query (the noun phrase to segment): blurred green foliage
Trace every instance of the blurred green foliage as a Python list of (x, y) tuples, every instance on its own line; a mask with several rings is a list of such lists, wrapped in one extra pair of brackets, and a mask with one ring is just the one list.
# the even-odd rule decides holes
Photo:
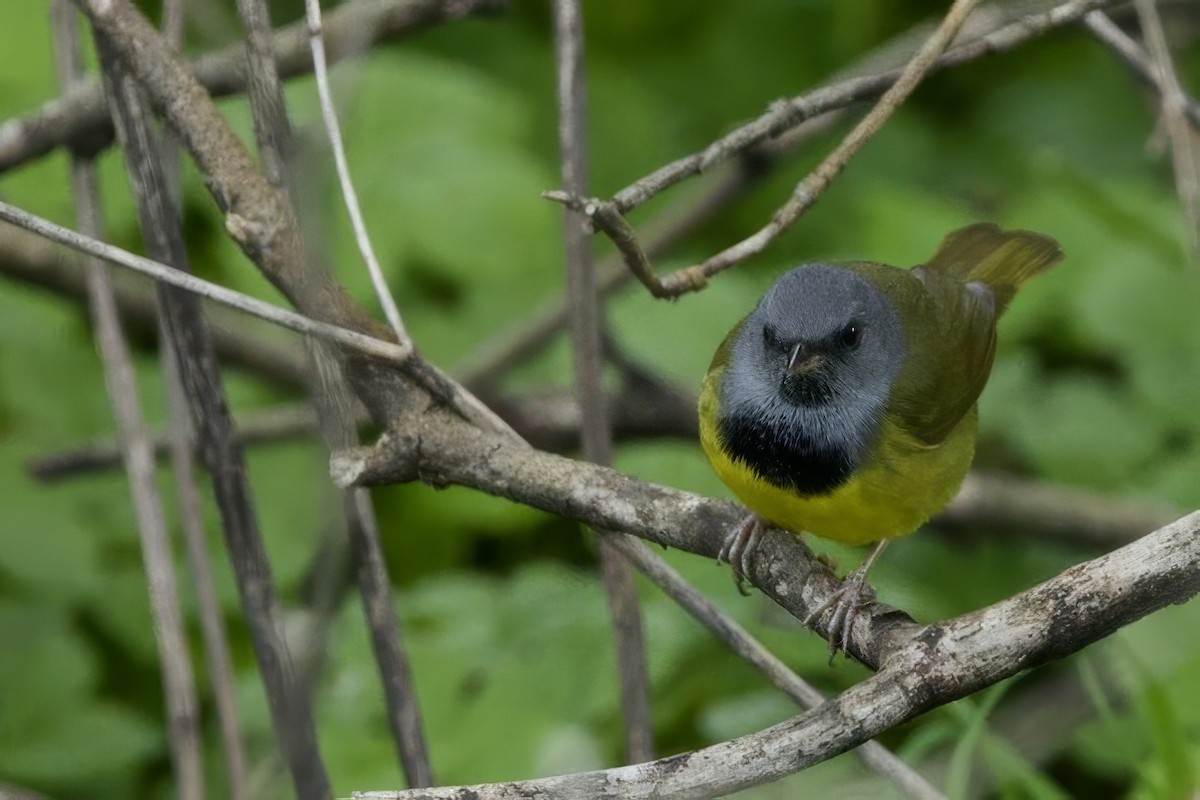
[[(1077, 28), (928, 80), (797, 227), (762, 257), (718, 278), (709, 290), (667, 305), (628, 289), (609, 305), (613, 332), (632, 354), (686, 386), (696, 386), (718, 341), (780, 271), (802, 260), (845, 257), (918, 264), (952, 228), (983, 218), (1059, 238), (1069, 258), (1022, 294), (1004, 321), (995, 372), (981, 403), (980, 462), (1055, 482), (1191, 508), (1200, 503), (1200, 272), (1187, 262), (1169, 165), (1146, 143), (1154, 136), (1153, 106), (1110, 54)], [(167, 797), (170, 789), (157, 670), (140, 560), (125, 485), (119, 476), (91, 477), (51, 488), (34, 485), (22, 470), (27, 458), (109, 433), (112, 426), (86, 318), (79, 306), (6, 282), (0, 296), (0, 779), (64, 797)], [(537, 196), (558, 183), (552, 46), (547, 3), (516, 0), (504, 18), (458, 22), (338, 68), (335, 78), (352, 165), (374, 240), (417, 341), (433, 361), (448, 366), (561, 290), (561, 211)], [(403, 486), (376, 492), (438, 778), (451, 783), (511, 779), (612, 765), (621, 753), (610, 637), (590, 541), (572, 523), (464, 490)], [(1196, 603), (1152, 616), (1075, 658), (931, 714), (889, 735), (884, 742), (941, 774), (955, 797), (986, 787), (1000, 797), (1183, 797), (1196, 791), (1200, 774), (1200, 644)], [(601, 196), (710, 141), (778, 97), (799, 93), (943, 6), (932, 2), (753, 0), (741, 4), (613, 1), (587, 7), (592, 188)], [(743, 734), (795, 714), (791, 704), (653, 590), (643, 586), (659, 747), (664, 754)], [(1094, 552), (1014, 535), (950, 540), (928, 532), (897, 544), (873, 575), (883, 597), (926, 620), (963, 612), (1028, 587)], [(402, 786), (360, 612), (351, 601), (335, 618), (317, 705), (322, 747), (338, 791)], [(256, 449), (249, 463), (264, 533), (284, 600), (303, 607), (319, 542), (336, 531), (337, 504), (324, 477), (324, 454), (310, 442)], [(823, 642), (735, 595), (725, 569), (670, 552), (666, 558), (810, 680), (833, 692), (865, 674), (848, 662), (827, 668)], [(44, 7), (17, 2), (0, 28), (0, 116), (22, 113), (55, 93)], [(657, 266), (664, 271), (699, 259), (755, 230), (835, 140), (836, 131), (804, 147), (758, 188)], [(227, 568), (219, 563), (220, 594), (234, 637), (242, 707), (261, 797), (287, 796), (285, 777), (272, 769), (269, 721)], [(278, 300), (226, 238), (196, 175), (184, 170), (196, 271), (239, 289)], [(314, 144), (305, 193), (323, 208), (313, 219), (345, 285), (373, 307), (321, 146)], [(659, 442), (622, 445), (616, 465), (650, 480), (726, 497), (693, 443)], [(0, 178), (4, 199), (66, 223), (72, 219), (64, 156), (60, 153)], [(773, 798), (838, 790), (839, 796), (883, 797), (896, 793), (847, 756), (746, 796)], [(136, 249), (138, 238), (119, 162), (110, 151), (101, 162), (112, 239)], [(562, 343), (510, 377), (511, 388), (569, 384), (569, 359)], [(236, 29), (232, 4), (196, 4), (191, 49)], [(231, 371), (227, 388), (237, 411), (284, 400), (285, 391)], [(287, 91), (306, 142), (318, 140), (313, 84), (299, 79)], [(164, 413), (152, 352), (137, 360), (147, 411), (157, 423)], [(1192, 87), (1200, 85), (1200, 57), (1185, 33), (1198, 20), (1180, 11), (1180, 68)], [(632, 215), (637, 224), (702, 192), (702, 176)], [(1014, 721), (1004, 715), (1058, 682), (1081, 688), (1074, 702), (1052, 696)], [(205, 687), (211, 796), (222, 796), (219, 750)], [(243, 133), (251, 128), (240, 100), (222, 106)], [(299, 2), (279, 0), (276, 20), (297, 18)], [(859, 554), (822, 545), (846, 566)]]

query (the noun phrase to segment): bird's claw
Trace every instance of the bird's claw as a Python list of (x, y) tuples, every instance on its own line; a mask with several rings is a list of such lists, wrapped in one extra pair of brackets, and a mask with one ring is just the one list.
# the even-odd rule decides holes
[(804, 624), (811, 629), (826, 611), (831, 611), (828, 627), (828, 638), (831, 663), (839, 650), (845, 651), (850, 639), (853, 624), (860, 610), (874, 602), (876, 598), (874, 590), (866, 582), (867, 571), (864, 564), (846, 576), (838, 589), (834, 592), (816, 609), (805, 618)]
[(730, 564), (735, 584), (740, 594), (747, 597), (750, 593), (746, 586), (750, 569), (750, 559), (761, 537), (763, 526), (757, 516), (751, 514), (726, 538), (718, 555), (717, 562)]

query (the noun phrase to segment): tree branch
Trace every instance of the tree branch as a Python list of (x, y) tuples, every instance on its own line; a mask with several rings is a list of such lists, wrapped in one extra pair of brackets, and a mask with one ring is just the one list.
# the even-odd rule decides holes
[[(593, 226), (611, 239), (629, 269), (655, 298), (670, 298), (702, 289), (713, 275), (762, 251), (810, 208), (846, 164), (927, 73), (942, 67), (956, 65), (998, 50), (1011, 48), (1046, 30), (1074, 20), (1108, 0), (1072, 0), (1041, 15), (1031, 15), (942, 54), (973, 2), (963, 0), (961, 6), (957, 1), (937, 31), (900, 72), (852, 79), (776, 105), (765, 115), (723, 138), (700, 153), (678, 160), (627, 187), (608, 201), (565, 191), (544, 191), (543, 196), (587, 216)], [(698, 264), (686, 267), (659, 278), (624, 215), (656, 194), (726, 158), (817, 115), (880, 92), (884, 95), (872, 110), (844, 140), (798, 187), (765, 227), (755, 234)]]
[[(306, 379), (302, 353), (299, 348), (278, 342), (271, 327), (256, 328), (248, 325), (244, 316), (219, 305), (209, 304), (206, 308), (215, 349), (222, 363), (242, 368), (286, 386), (302, 387)], [(87, 267), (80, 265), (75, 257), (37, 235), (13, 225), (0, 225), (0, 275), (78, 301), (86, 300)], [(157, 309), (154, 287), (137, 279), (123, 280), (114, 275), (113, 288), (118, 309), (125, 324), (137, 333), (152, 336), (157, 332)]]
[(537, 797), (546, 799), (579, 797), (620, 798), (652, 796), (659, 799), (714, 797), (776, 780), (841, 753), (932, 708), (966, 696), (1028, 668), (1063, 657), (1166, 605), (1184, 602), (1200, 592), (1200, 512), (1195, 512), (1117, 551), (1073, 567), (1050, 580), (987, 608), (919, 629), (894, 649), (879, 672), (826, 703), (789, 721), (738, 739), (646, 764), (536, 780), (407, 792), (361, 792), (354, 795), (359, 800), (416, 800), (420, 798), (491, 800)]
[[(89, 272), (88, 295), (108, 396), (117, 430), (137, 524), (147, 582), (152, 621), (160, 665), (170, 759), (180, 800), (201, 800), (204, 795), (203, 755), (200, 713), (165, 513), (156, 481), (153, 447), (141, 404), (130, 350), (122, 330), (109, 273), (101, 263), (93, 263)], [(64, 0), (52, 4), (54, 51), (61, 85), (65, 90), (83, 78), (84, 70), (75, 10)], [(77, 225), (93, 237), (103, 236), (99, 183), (92, 157), (71, 154), (71, 187), (76, 207)]]
[[(87, 82), (33, 112), (0, 125), (0, 173), (52, 152), (57, 147), (69, 145), (84, 153), (95, 154), (113, 142), (113, 132), (100, 84)], [(343, 4), (326, 18), (325, 28), (327, 52), (331, 63), (360, 53), (378, 42), (399, 40), (449, 20), (498, 12), (506, 6), (505, 0), (359, 0)], [(237, 44), (202, 56), (189, 63), (198, 80), (215, 98), (243, 92), (247, 84), (245, 48)], [(306, 74), (313, 68), (306, 24), (302, 21), (277, 29), (271, 42), (277, 69), (284, 79)]]
[[(594, 463), (609, 465), (613, 454), (611, 422), (602, 385), (604, 362), (602, 335), (603, 310), (597, 290), (591, 244), (583, 226), (584, 219), (564, 210), (564, 235), (567, 293), (567, 309), (573, 359), (575, 395), (581, 412), (581, 442), (583, 457)], [(653, 724), (641, 613), (631, 567), (611, 539), (620, 535), (597, 530), (600, 567), (615, 645), (625, 737), (625, 755), (628, 763), (645, 761), (654, 757)], [(569, 192), (585, 194), (588, 179), (587, 110), (582, 3), (578, 0), (554, 0), (553, 11), (562, 181)]]
[[(243, 452), (235, 436), (218, 369), (196, 297), (160, 283), (159, 294), (168, 341), (178, 365), (193, 421), (212, 480), (226, 543), (279, 744), (290, 769), (299, 800), (326, 800), (333, 795), (317, 744), (310, 698), (297, 680), (285, 641), (269, 564), (263, 544), (246, 475)], [(149, 253), (183, 271), (189, 267), (177, 208), (170, 202), (157, 162), (158, 155), (137, 90), (116, 54), (117, 48), (99, 25), (94, 30), (114, 119), (136, 201), (139, 224)]]

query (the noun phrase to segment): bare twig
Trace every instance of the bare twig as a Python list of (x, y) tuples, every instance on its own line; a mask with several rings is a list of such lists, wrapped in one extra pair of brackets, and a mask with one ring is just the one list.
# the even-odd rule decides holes
[(328, 78), (319, 0), (305, 0), (306, 17), (322, 116), (334, 158), (338, 179), (359, 250), (367, 267), (378, 300), (388, 321), (399, 341), (404, 342), (409, 338), (402, 320), (372, 246), (351, 177)]
[(1177, 191), (1183, 208), (1184, 224), (1190, 255), (1195, 262), (1200, 263), (1200, 136), (1188, 125), (1187, 114), (1188, 100), (1183, 90), (1171, 56), (1155, 0), (1134, 0), (1143, 34), (1158, 77), (1156, 82), (1161, 92), (1161, 114), (1169, 143)]
[[(130, 350), (122, 331), (108, 271), (102, 264), (94, 263), (89, 271), (88, 292), (107, 390), (120, 441), (139, 533), (163, 685), (167, 735), (177, 791), (182, 800), (201, 800), (205, 793), (199, 707), (164, 510), (157, 486), (152, 441), (143, 416)], [(83, 78), (84, 70), (79, 47), (75, 10), (64, 0), (52, 4), (54, 47), (60, 83), (65, 91)], [(71, 181), (79, 227), (93, 237), (103, 236), (97, 175), (90, 156), (71, 156)]]
[(412, 353), (411, 347), (371, 337), (358, 332), (315, 320), (169, 267), (157, 261), (137, 255), (87, 236), (75, 232), (0, 201), (0, 219), (26, 229), (80, 252), (153, 278), (158, 281), (207, 298), (281, 326), (358, 350), (374, 357), (398, 363), (406, 360)]
[(647, 764), (537, 780), (408, 792), (367, 792), (354, 795), (361, 800), (415, 800), (419, 798), (473, 798), (483, 800), (536, 796), (541, 798), (653, 796), (657, 798), (694, 798), (719, 796), (781, 778), (843, 752), (934, 707), (965, 696), (1027, 668), (1070, 654), (1167, 604), (1183, 602), (1200, 592), (1200, 512), (1196, 512), (1108, 555), (1075, 566), (1052, 579), (993, 606), (923, 628), (896, 649), (878, 673), (809, 712), (755, 734)]
[[(176, 491), (178, 509), (191, 579), (195, 591), (205, 654), (219, 728), (230, 800), (245, 800), (248, 796), (245, 754), (237, 708), (236, 683), (228, 639), (207, 546), (198, 480), (194, 467), (192, 434), (180, 371), (171, 347), (163, 347), (162, 352), (162, 372), (166, 386), (168, 429), (166, 441), (155, 441), (156, 452), (165, 444), (168, 450)], [(162, 340), (167, 342), (164, 325)]]
[[(612, 431), (603, 385), (604, 356), (601, 329), (603, 312), (596, 288), (594, 262), (582, 219), (568, 210), (564, 211), (564, 236), (567, 276), (567, 302), (575, 375), (575, 391), (581, 411), (581, 437), (583, 457), (595, 463), (609, 465), (612, 455)], [(609, 533), (598, 530), (600, 563), (616, 648), (627, 764), (645, 761), (654, 757), (653, 728), (642, 619), (631, 567), (615, 548)], [(581, 0), (556, 0), (553, 6), (562, 180), (569, 193), (586, 193), (588, 165), (586, 125), (587, 104)]]
[[(844, 81), (773, 106), (767, 114), (721, 139), (702, 152), (678, 160), (627, 187), (608, 201), (557, 191), (545, 192), (543, 196), (584, 214), (613, 241), (629, 269), (655, 297), (668, 298), (703, 288), (711, 276), (761, 251), (801, 216), (814, 202), (865, 141), (928, 70), (957, 65), (989, 53), (1009, 49), (1042, 32), (1074, 20), (1107, 0), (1073, 0), (1044, 13), (1027, 17), (965, 43), (937, 58), (952, 36), (952, 28), (962, 21), (962, 14), (952, 9), (937, 32), (899, 74), (892, 72)], [(677, 182), (755, 144), (791, 128), (819, 114), (881, 92), (885, 95), (872, 111), (843, 142), (797, 189), (768, 225), (754, 235), (699, 264), (683, 268), (659, 279), (631, 227), (622, 215)]]
[[(317, 745), (310, 700), (296, 679), (283, 637), (269, 564), (257, 524), (245, 471), (243, 452), (235, 437), (212, 349), (196, 297), (159, 284), (169, 343), (178, 365), (210, 475), (253, 646), (265, 687), (275, 732), (291, 771), (297, 795), (302, 800), (326, 800), (333, 795)], [(134, 190), (140, 226), (150, 254), (186, 270), (187, 261), (177, 209), (170, 202), (156, 166), (157, 154), (137, 92), (116, 55), (116, 47), (97, 25), (96, 39), (114, 113), (114, 120)]]
[[(1121, 58), (1136, 76), (1160, 95), (1165, 94), (1161, 75), (1141, 45), (1126, 33), (1103, 11), (1092, 11), (1084, 16), (1084, 23), (1095, 36)], [(1184, 96), (1184, 110), (1187, 120), (1194, 129), (1200, 130), (1200, 102), (1190, 96)]]
[[(11, 169), (68, 144), (83, 152), (94, 153), (111, 144), (113, 133), (99, 82), (88, 82), (23, 117), (0, 124), (0, 172)], [(401, 39), (448, 20), (500, 11), (505, 5), (504, 0), (366, 0), (343, 4), (329, 14), (324, 24), (327, 54), (331, 63), (361, 53), (376, 42)], [(204, 55), (192, 62), (191, 69), (204, 87), (217, 97), (234, 94), (246, 88), (245, 53), (241, 46), (232, 46)], [(302, 75), (313, 69), (306, 26), (303, 21), (280, 28), (273, 36), (272, 49), (279, 72), (284, 79)]]
[[(789, 228), (811, 207), (850, 161), (906, 99), (936, 63), (978, 0), (956, 0), (935, 32), (916, 53), (873, 108), (828, 156), (795, 189), (792, 196), (774, 215), (770, 223), (748, 238), (707, 259), (700, 264), (683, 268), (663, 278), (658, 278), (637, 242), (635, 233), (622, 216), (621, 207), (616, 201), (607, 203), (580, 199), (581, 193), (547, 193), (547, 198), (559, 201), (588, 216), (594, 224), (611, 238), (624, 257), (627, 265), (655, 297), (668, 298), (703, 288), (712, 276), (760, 252)], [(706, 165), (717, 158), (711, 148), (703, 160)]]
[[(304, 386), (305, 370), (300, 348), (280, 343), (273, 336), (275, 328), (254, 322), (249, 325), (245, 316), (221, 305), (209, 305), (206, 310), (211, 326), (214, 345), (222, 363), (246, 369), (275, 382), (292, 387)], [(75, 263), (75, 255), (36, 235), (19, 227), (3, 223), (0, 227), (0, 275), (75, 300), (86, 300), (87, 268)], [(131, 276), (115, 275), (113, 285), (117, 306), (126, 325), (145, 339), (157, 329), (157, 307), (153, 285)]]
[[(625, 214), (673, 185), (761, 142), (779, 135), (817, 115), (881, 95), (900, 79), (899, 69), (877, 74), (848, 78), (791, 99), (773, 103), (765, 114), (731, 132), (701, 151), (677, 160), (636, 181), (615, 194), (613, 200), (619, 212)], [(934, 70), (960, 66), (987, 55), (1011, 50), (1051, 30), (1076, 21), (1091, 10), (1113, 4), (1116, 0), (1070, 0), (1041, 13), (1029, 15), (957, 44), (932, 64)]]

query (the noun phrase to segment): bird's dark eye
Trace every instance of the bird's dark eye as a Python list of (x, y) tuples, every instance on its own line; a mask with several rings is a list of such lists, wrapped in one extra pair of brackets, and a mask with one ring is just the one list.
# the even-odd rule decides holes
[(778, 338), (776, 329), (770, 324), (764, 325), (762, 330), (764, 343), (768, 348), (774, 349), (779, 347), (780, 343)]
[(862, 333), (862, 324), (855, 320), (852, 320), (842, 329), (839, 335), (839, 340), (842, 346), (847, 349), (853, 349), (857, 347), (860, 342)]

